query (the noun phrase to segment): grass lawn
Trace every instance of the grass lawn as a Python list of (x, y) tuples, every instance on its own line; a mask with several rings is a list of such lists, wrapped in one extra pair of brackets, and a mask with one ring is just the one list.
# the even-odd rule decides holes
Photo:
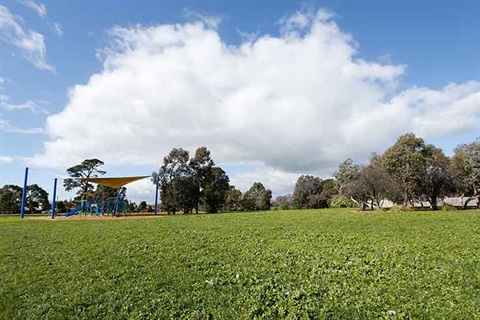
[(54, 221), (0, 217), (0, 319), (79, 319), (216, 318), (220, 319), (287, 318), (371, 319), (375, 318), (454, 319), (480, 319), (480, 211), (436, 212), (360, 213), (347, 209), (316, 210), (169, 216), (155, 219), (58, 220)]

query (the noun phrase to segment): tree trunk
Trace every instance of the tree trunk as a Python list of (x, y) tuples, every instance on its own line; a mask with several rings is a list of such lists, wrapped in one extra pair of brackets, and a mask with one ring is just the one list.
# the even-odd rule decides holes
[(408, 187), (407, 184), (404, 188), (404, 201), (403, 205), (405, 208), (408, 204)]
[(474, 193), (474, 197), (472, 198), (476, 198), (477, 202), (477, 207), (480, 208), (480, 199), (478, 193), (478, 189), (475, 183), (473, 185)]
[(195, 213), (198, 214), (199, 212), (199, 205), (200, 197), (199, 192), (198, 192), (195, 197)]
[(382, 203), (381, 205), (382, 199), (378, 198), (376, 201), (377, 205), (377, 208), (380, 209), (382, 208)]
[(350, 199), (359, 206), (359, 207), (361, 211), (365, 211), (365, 209), (364, 202), (362, 201), (358, 201), (353, 198), (353, 195)]
[(474, 197), (468, 197), (465, 201), (463, 205), (463, 209), (467, 209), (468, 204), (472, 199), (473, 201)]
[(430, 201), (431, 206), (432, 210), (437, 210), (438, 208), (437, 203), (437, 199), (436, 197), (432, 197)]
[(367, 206), (365, 202), (363, 200), (361, 203), (361, 211), (365, 211), (366, 210), (366, 206)]

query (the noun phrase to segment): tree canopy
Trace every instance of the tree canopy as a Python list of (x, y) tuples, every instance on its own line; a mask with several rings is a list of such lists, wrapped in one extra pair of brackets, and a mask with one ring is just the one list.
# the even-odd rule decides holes
[(452, 159), (446, 156), (442, 150), (431, 144), (426, 144), (423, 140), (412, 133), (408, 133), (399, 137), (394, 145), (387, 149), (383, 155), (374, 154), (369, 165), (355, 165), (352, 160), (348, 159), (341, 163), (335, 175), (337, 187), (341, 196), (353, 199), (360, 205), (367, 203), (372, 207), (382, 207), (382, 201), (387, 199), (396, 203), (401, 203), (405, 206), (416, 203), (422, 206), (427, 201), (432, 209), (437, 209), (439, 200), (457, 193), (467, 197), (464, 206), (473, 199), (478, 198), (478, 191), (480, 184), (480, 144), (478, 140), (474, 143), (461, 145), (455, 149), (455, 154)]
[(42, 188), (36, 184), (32, 184), (27, 186), (26, 198), (25, 205), (29, 208), (30, 214), (40, 210), (45, 210), (50, 208), (48, 197), (49, 194)]
[[(173, 148), (167, 156), (163, 158), (163, 163), (159, 170), (158, 177), (159, 181), (161, 204), (162, 208), (168, 212), (174, 214), (179, 211), (186, 213), (191, 213), (194, 209), (197, 214), (201, 205), (207, 212), (214, 213), (225, 208), (229, 189), (229, 178), (225, 171), (219, 167), (215, 167), (209, 151), (206, 147), (201, 147), (196, 150), (195, 155), (191, 160), (189, 157), (189, 152), (180, 148)], [(155, 182), (157, 178), (157, 173), (152, 173), (152, 181)]]
[(413, 133), (408, 133), (399, 137), (394, 145), (385, 151), (383, 158), (383, 165), (390, 174), (401, 183), (403, 195), (403, 205), (406, 206), (409, 201), (415, 200), (415, 191), (419, 189), (428, 166), (434, 150), (431, 145), (426, 145), (423, 139), (415, 136)]
[(3, 214), (17, 213), (20, 212), (22, 195), (22, 188), (16, 185), (4, 185), (0, 190), (0, 213)]
[(454, 154), (451, 161), (449, 169), (453, 179), (457, 193), (461, 196), (466, 198), (463, 204), (465, 208), (471, 200), (479, 198), (480, 182), (480, 138), (469, 144), (461, 144), (454, 149)]
[(79, 164), (71, 167), (67, 169), (67, 173), (71, 178), (64, 179), (63, 185), (66, 191), (77, 189), (77, 194), (80, 195), (83, 193), (92, 192), (94, 191), (94, 185), (86, 181), (83, 181), (77, 178), (89, 178), (98, 177), (98, 175), (103, 175), (107, 172), (100, 169), (100, 167), (104, 165), (104, 162), (98, 159), (86, 159)]
[(375, 207), (381, 208), (385, 199), (395, 200), (399, 198), (400, 192), (399, 185), (395, 179), (386, 171), (379, 157), (374, 156), (368, 166), (359, 166), (359, 172), (356, 178), (344, 187), (344, 194), (358, 203), (362, 209), (365, 209), (367, 203), (370, 203), (371, 208)]
[(301, 175), (296, 182), (294, 191), (293, 196), (293, 203), (296, 208), (304, 209), (321, 208), (327, 206), (327, 201), (322, 192), (323, 190), (323, 180), (318, 177), (315, 177), (311, 175)]
[(345, 196), (345, 192), (348, 185), (359, 177), (359, 166), (354, 164), (352, 158), (348, 158), (338, 166), (338, 170), (334, 174), (335, 179), (338, 192), (341, 196)]
[(255, 182), (248, 191), (245, 192), (243, 196), (242, 205), (243, 209), (248, 211), (261, 210), (270, 210), (272, 194), (271, 190), (265, 188), (261, 182)]
[[(0, 213), (4, 214), (19, 213), (21, 208), (22, 194), (23, 189), (19, 186), (15, 185), (4, 185), (0, 190)], [(37, 184), (32, 184), (27, 186), (26, 194), (25, 199), (25, 207), (29, 213), (33, 213), (37, 212), (41, 210), (46, 210), (50, 208), (50, 205), (47, 192)]]

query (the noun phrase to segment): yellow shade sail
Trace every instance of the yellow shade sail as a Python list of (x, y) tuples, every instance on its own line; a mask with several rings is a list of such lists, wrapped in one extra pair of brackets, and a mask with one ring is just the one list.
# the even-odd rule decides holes
[(151, 176), (137, 176), (133, 177), (123, 177), (101, 178), (81, 178), (80, 180), (94, 183), (118, 189), (124, 186), (125, 185), (138, 180), (146, 178)]

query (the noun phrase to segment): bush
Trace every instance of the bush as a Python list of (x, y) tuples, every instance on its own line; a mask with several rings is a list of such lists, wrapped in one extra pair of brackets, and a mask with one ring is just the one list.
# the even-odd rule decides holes
[(343, 197), (333, 197), (328, 200), (328, 207), (333, 208), (354, 208), (358, 206), (351, 200)]
[(405, 206), (401, 206), (396, 205), (392, 206), (389, 210), (391, 212), (405, 212), (415, 210), (413, 209)]
[(457, 209), (456, 207), (450, 204), (444, 204), (442, 207), (442, 211), (456, 211)]

